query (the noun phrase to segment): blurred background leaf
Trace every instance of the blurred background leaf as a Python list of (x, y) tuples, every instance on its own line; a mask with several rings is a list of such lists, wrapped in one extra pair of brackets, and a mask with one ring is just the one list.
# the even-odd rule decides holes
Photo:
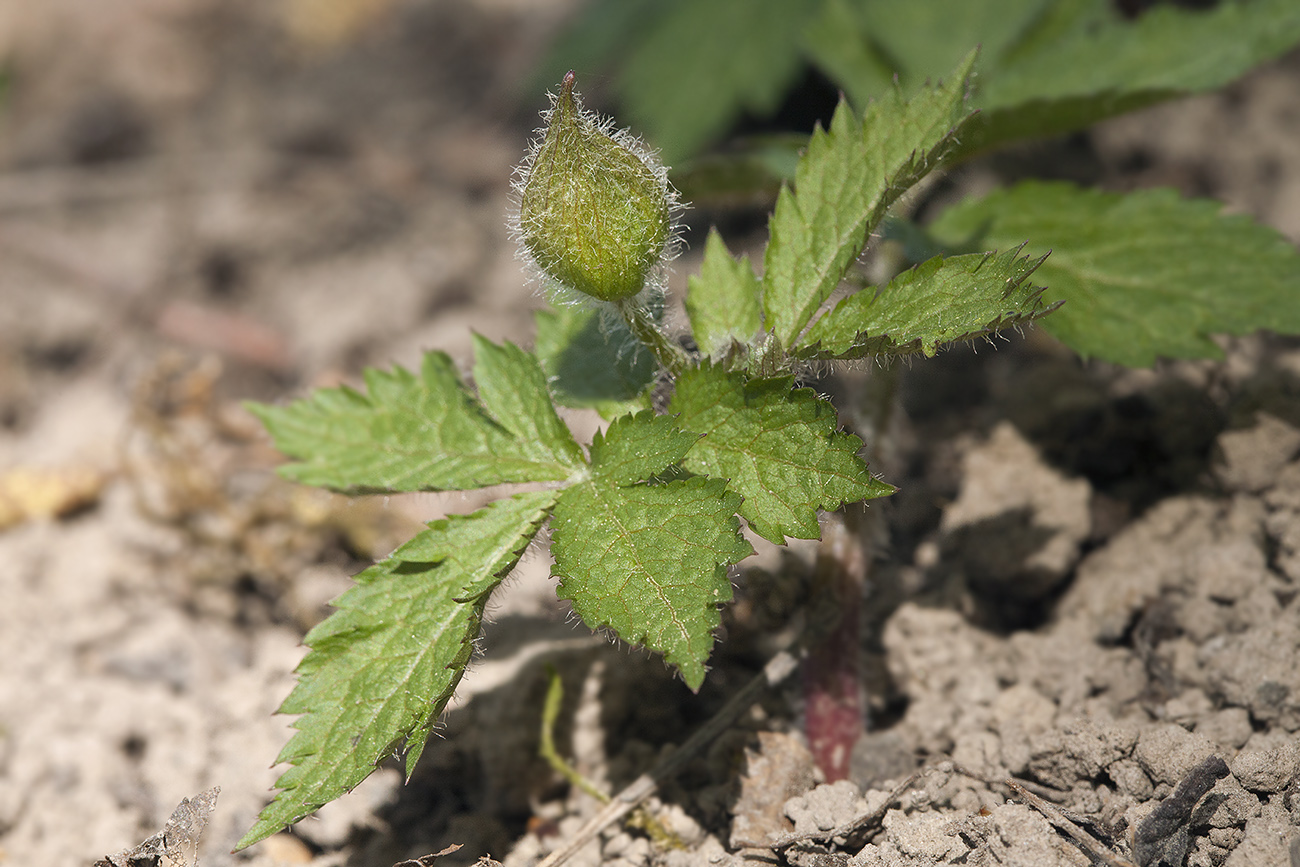
[[(906, 94), (949, 71), (974, 45), (982, 46), (972, 103), (984, 112), (980, 126), (963, 146), (967, 154), (1021, 138), (1063, 133), (1142, 106), (1222, 86), (1300, 42), (1300, 4), (1292, 0), (1238, 0), (1200, 11), (1163, 3), (1132, 17), (1107, 0), (904, 0), (635, 0), (591, 3), (577, 14), (542, 66), (538, 78), (553, 85), (569, 67), (608, 86), (618, 113), (673, 165), (720, 142), (742, 119), (773, 117), (812, 70), (826, 77), (860, 108), (896, 80)], [(752, 149), (745, 148), (735, 162), (753, 165)]]

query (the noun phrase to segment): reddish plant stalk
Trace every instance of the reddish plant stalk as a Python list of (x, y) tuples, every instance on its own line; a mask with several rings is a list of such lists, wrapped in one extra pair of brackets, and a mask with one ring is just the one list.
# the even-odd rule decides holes
[(848, 778), (854, 744), (864, 730), (863, 703), (859, 667), (860, 629), (860, 608), (866, 575), (864, 551), (860, 537), (841, 520), (826, 528), (817, 566), (817, 593), (834, 603), (828, 606), (814, 605), (816, 609), (829, 610), (833, 624), (818, 643), (809, 648), (802, 670), (802, 682), (805, 705), (805, 734), (814, 759), (828, 783)]
[[(828, 783), (848, 778), (854, 745), (866, 728), (863, 689), (860, 674), (862, 596), (868, 591), (869, 571), (877, 541), (885, 532), (882, 506), (851, 506), (835, 514), (826, 525), (814, 572), (814, 612), (826, 612), (822, 637), (808, 649), (802, 672), (805, 707), (805, 734), (812, 754)], [(895, 462), (889, 432), (897, 402), (899, 375), (897, 367), (874, 369), (862, 385), (854, 426), (866, 442), (866, 459), (876, 472)]]

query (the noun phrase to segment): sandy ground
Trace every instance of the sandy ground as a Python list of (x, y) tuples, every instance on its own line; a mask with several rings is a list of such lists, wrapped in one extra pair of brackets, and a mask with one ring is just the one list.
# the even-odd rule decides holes
[[(760, 666), (776, 640), (762, 612), (799, 597), (770, 578), (811, 555), (808, 547), (764, 554), (765, 571), (738, 576), (739, 601), (706, 689), (694, 697), (655, 661), (592, 637), (549, 597), (546, 552), (529, 553), (485, 636), (486, 651), (411, 783), (389, 767), (300, 827), (237, 856), (226, 854), (267, 799), (289, 722), (272, 714), (291, 686), (301, 638), (358, 570), (430, 517), (479, 505), (482, 495), (347, 501), (277, 482), (274, 455), (240, 400), (284, 400), (372, 365), (414, 364), (427, 347), (467, 357), (470, 331), (527, 342), (539, 300), (524, 283), (504, 226), (509, 180), (542, 102), (518, 91), (566, 5), (477, 0), (372, 4), (373, 18), (306, 32), (259, 4), (191, 0), (55, 1), (0, 15), (0, 44), (20, 71), (0, 121), (0, 864), (86, 865), (159, 832), (180, 799), (221, 786), (203, 841), (203, 863), (386, 865), (463, 843), (448, 865), (488, 854), (523, 867), (559, 843), (596, 805), (568, 791), (535, 756), (544, 662), (567, 675), (572, 713), (562, 741), (584, 771), (609, 786), (626, 783), (692, 730)], [(1207, 757), (1220, 756), (1229, 771), (1159, 845), (1197, 865), (1286, 864), (1300, 821), (1300, 342), (1265, 335), (1226, 342), (1227, 359), (1132, 371), (1081, 363), (1039, 333), (1000, 346), (953, 352), (905, 370), (888, 538), (866, 605), (870, 732), (859, 742), (851, 781), (818, 788), (799, 731), (798, 687), (774, 691), (662, 796), (661, 816), (688, 848), (660, 853), (642, 836), (612, 829), (580, 854), (583, 864), (724, 863), (771, 833), (820, 833), (872, 811), (880, 819), (857, 835), (785, 854), (796, 864), (1088, 864), (1086, 857), (999, 782), (1014, 774), (1051, 802), (1122, 840)], [(974, 186), (1033, 167), (1121, 189), (1162, 184), (1218, 198), (1300, 240), (1300, 57), (1292, 56), (1218, 95), (1168, 106), (965, 170), (957, 182)], [(920, 767), (934, 769), (893, 799), (892, 786)], [(689, 254), (677, 263), (676, 293), (698, 262)]]

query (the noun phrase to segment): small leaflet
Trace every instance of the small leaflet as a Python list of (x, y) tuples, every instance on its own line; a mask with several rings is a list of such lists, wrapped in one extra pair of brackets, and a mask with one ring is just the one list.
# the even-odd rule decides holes
[(708, 363), (679, 378), (670, 407), (682, 427), (702, 436), (693, 444), (682, 465), (691, 472), (728, 481), (728, 489), (744, 498), (739, 510), (754, 532), (779, 545), (787, 538), (819, 538), (818, 509), (834, 510), (844, 503), (890, 495), (895, 489), (871, 477), (866, 464), (857, 455), (863, 442), (855, 436), (839, 430), (835, 408), (809, 388), (794, 388), (792, 377), (749, 379)]
[(970, 53), (944, 83), (925, 90), (909, 100), (896, 88), (871, 105), (860, 118), (842, 101), (828, 129), (815, 131), (797, 168), (794, 186), (782, 188), (769, 224), (770, 239), (765, 252), (763, 279), (764, 327), (774, 332), (784, 345), (791, 346), (841, 280), (893, 202), (927, 174), (940, 166), (956, 146), (962, 126), (972, 117), (963, 111), (967, 81), (977, 53)]

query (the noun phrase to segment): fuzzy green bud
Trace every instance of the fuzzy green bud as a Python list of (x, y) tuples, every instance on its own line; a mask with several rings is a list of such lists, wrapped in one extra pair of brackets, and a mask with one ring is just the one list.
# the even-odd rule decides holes
[(605, 302), (620, 301), (636, 296), (655, 276), (672, 243), (672, 213), (677, 202), (662, 165), (636, 139), (625, 133), (611, 133), (609, 124), (583, 110), (573, 90), (574, 73), (567, 73), (547, 118), (547, 127), (520, 171), (517, 233), (529, 257), (547, 278)]

